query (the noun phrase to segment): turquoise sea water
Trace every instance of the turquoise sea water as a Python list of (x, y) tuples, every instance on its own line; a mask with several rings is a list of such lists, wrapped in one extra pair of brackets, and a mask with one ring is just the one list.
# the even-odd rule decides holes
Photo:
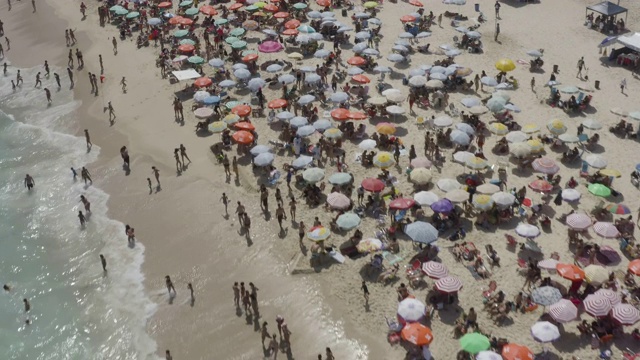
[[(43, 69), (22, 69), (22, 75), (27, 83), (13, 92), (10, 80), (15, 78), (16, 69), (10, 67), (6, 77), (0, 76), (0, 283), (9, 285), (12, 291), (0, 293), (0, 359), (153, 359), (157, 345), (145, 332), (146, 319), (154, 312), (154, 304), (144, 295), (141, 270), (144, 248), (139, 241), (133, 249), (128, 247), (123, 224), (106, 217), (108, 195), (95, 186), (85, 186), (81, 180), (74, 181), (70, 168), (90, 167), (101, 150), (96, 146), (87, 154), (84, 138), (73, 136), (79, 129), (74, 113), (80, 104), (73, 99), (64, 69), (53, 69), (63, 76), (63, 88), (59, 92), (53, 78), (43, 80), (43, 86), (52, 90), (54, 103), (47, 107), (43, 89), (33, 89), (34, 74)], [(81, 229), (77, 215), (79, 210), (84, 210), (79, 195), (85, 195), (91, 203), (92, 212), (85, 229)], [(27, 173), (35, 178), (36, 188), (30, 192), (24, 187), (24, 178)], [(108, 273), (104, 275), (98, 254), (104, 254), (108, 263)], [(24, 313), (23, 298), (28, 298), (31, 304), (30, 313)], [(31, 325), (24, 324), (29, 318)]]

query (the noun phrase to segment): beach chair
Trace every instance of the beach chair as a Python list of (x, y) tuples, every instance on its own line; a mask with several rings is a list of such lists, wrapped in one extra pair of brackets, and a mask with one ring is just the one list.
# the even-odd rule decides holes
[(425, 120), (424, 117), (417, 117), (416, 120), (416, 124), (418, 128), (424, 128), (425, 124)]

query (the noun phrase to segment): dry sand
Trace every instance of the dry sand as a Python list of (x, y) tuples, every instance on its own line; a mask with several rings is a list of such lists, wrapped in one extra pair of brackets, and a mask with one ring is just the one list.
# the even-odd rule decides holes
[[(80, 22), (79, 2), (47, 2), (54, 8), (52, 14), (42, 3), (34, 16), (28, 2), (14, 3), (12, 18), (5, 20), (5, 31), (12, 39), (11, 59), (20, 66), (35, 66), (48, 58), (52, 64), (62, 67), (66, 64), (62, 20), (76, 29), (87, 68), (76, 72), (76, 96), (84, 102), (78, 114), (79, 129), (90, 128), (94, 143), (102, 147), (101, 160), (91, 166), (97, 185), (111, 194), (111, 216), (135, 227), (138, 239), (146, 245), (146, 289), (160, 307), (149, 323), (149, 332), (158, 341), (158, 356), (169, 348), (180, 359), (259, 359), (263, 355), (255, 325), (233, 309), (231, 285), (235, 281), (253, 282), (258, 285), (262, 316), (275, 332), (275, 316), (282, 313), (291, 328), (293, 357), (309, 360), (329, 345), (338, 359), (402, 359), (404, 350), (386, 345), (384, 316), (394, 317), (397, 303), (392, 287), (370, 283), (371, 305), (366, 309), (359, 289), (360, 270), (367, 260), (363, 259), (291, 276), (289, 271), (310, 269), (305, 258), (299, 260), (296, 228), (289, 224), (286, 236), (277, 236), (277, 223), (264, 220), (258, 207), (257, 184), (250, 167), (242, 167), (240, 183), (225, 184), (223, 171), (208, 149), (218, 136), (199, 137), (194, 134), (195, 118), (188, 113), (184, 127), (174, 122), (171, 103), (174, 92), (181, 88), (160, 78), (153, 47), (137, 50), (133, 41), (120, 42), (118, 56), (112, 54), (110, 37), (119, 35), (114, 27), (98, 28), (95, 2), (87, 3), (89, 18)], [(550, 119), (561, 118), (573, 133), (582, 116), (571, 117), (542, 103), (550, 91), (540, 85), (548, 80), (553, 63), (560, 66), (559, 80), (566, 85), (583, 83), (575, 77), (577, 59), (584, 55), (590, 80), (601, 80), (601, 90), (593, 92), (592, 111), (585, 115), (600, 120), (606, 127), (599, 132), (609, 166), (624, 173), (613, 185), (625, 195), (624, 203), (635, 210), (640, 203), (627, 177), (637, 162), (638, 143), (631, 140), (620, 140), (605, 130), (619, 119), (608, 111), (615, 106), (631, 111), (637, 110), (638, 80), (629, 70), (602, 62), (596, 46), (605, 36), (582, 27), (585, 1), (568, 0), (525, 5), (511, 1), (502, 3), (500, 43), (493, 42), (493, 1), (478, 1), (489, 21), (482, 26), (484, 54), (464, 54), (456, 58), (456, 63), (495, 75), (494, 62), (503, 57), (528, 60), (525, 51), (544, 47), (545, 73), (533, 75), (522, 65), (510, 74), (520, 80), (521, 88), (509, 93), (523, 112), (514, 116), (519, 123), (536, 123), (543, 128)], [(498, 250), (504, 267), (495, 270), (492, 279), (512, 297), (524, 282), (515, 269), (517, 255), (506, 250), (503, 234), (515, 228), (517, 221), (490, 233), (475, 230), (467, 236), (481, 249), (490, 242)], [(542, 313), (541, 308), (533, 313), (513, 315), (513, 324), (498, 327), (481, 311), (478, 318), (482, 330), (541, 351), (541, 345), (534, 342), (528, 329)], [(451, 359), (459, 347), (450, 326), (458, 314), (454, 308), (440, 312), (431, 324), (436, 339), (430, 347), (435, 359)], [(481, 308), (481, 293), (489, 280), (477, 281), (445, 249), (450, 245), (442, 240), (440, 258), (466, 284), (460, 295), (460, 306)], [(397, 17), (417, 10), (407, 3), (385, 3), (379, 16), (384, 21), (381, 54), (388, 54), (397, 34), (402, 31)], [(561, 341), (552, 344), (551, 350), (566, 359), (570, 353), (584, 359), (596, 357), (587, 340), (579, 338), (574, 323), (569, 323)], [(239, 233), (236, 217), (225, 218), (219, 198), (224, 190), (233, 202), (242, 200), (253, 221), (251, 247)], [(566, 244), (565, 227), (554, 220), (551, 234), (543, 234), (538, 240), (547, 255), (556, 250), (566, 262), (572, 258)], [(99, 72), (98, 54), (103, 54), (106, 80), (97, 99), (89, 94), (86, 71)], [(413, 115), (395, 122), (409, 133), (402, 140), (422, 150), (423, 133), (416, 128)], [(175, 176), (172, 150), (184, 143), (193, 162), (181, 176)], [(421, 41), (432, 43), (432, 49), (460, 34), (443, 21), (442, 30), (434, 25), (432, 37)], [(459, 7), (428, 1), (426, 10), (439, 14), (449, 9), (476, 18), (472, 3)], [(326, 223), (333, 215), (298, 205), (298, 218), (310, 224), (317, 215)], [(149, 195), (145, 178), (152, 177), (151, 166), (159, 166), (163, 190)], [(169, 304), (163, 284), (163, 275), (171, 274), (179, 293), (173, 304)], [(132, 157), (132, 171), (127, 177), (122, 170), (118, 150), (126, 144)], [(433, 179), (454, 177), (464, 171), (460, 165), (448, 162)], [(399, 190), (408, 195), (412, 190), (402, 171), (409, 159), (401, 159), (402, 167), (394, 170), (400, 181)], [(408, 69), (430, 63), (442, 56), (414, 54)], [(261, 119), (255, 121), (262, 143), (277, 136)], [(363, 170), (350, 156), (346, 159), (357, 181), (377, 170)], [(114, 126), (110, 126), (102, 107), (112, 100), (117, 116)], [(521, 187), (531, 180), (509, 171), (509, 187)], [(581, 209), (590, 210), (597, 201), (582, 187)], [(637, 22), (640, 4), (624, 3), (630, 8), (629, 27)], [(197, 298), (193, 308), (189, 305), (186, 283), (193, 282)], [(367, 219), (361, 227), (366, 236), (373, 236), (374, 221)], [(614, 341), (613, 348), (635, 347), (627, 337)], [(387, 82), (408, 94), (399, 77), (387, 77)], [(414, 252), (409, 242), (401, 242), (402, 254), (408, 259)], [(562, 167), (562, 179), (578, 175), (578, 169)], [(118, 83), (122, 75), (128, 79), (128, 94), (121, 93)], [(450, 100), (460, 110), (463, 94), (453, 93)], [(618, 86), (623, 77), (627, 79), (627, 96), (620, 94)], [(416, 116), (432, 116), (443, 112), (419, 109)], [(369, 135), (380, 119), (366, 120)], [(280, 90), (264, 92), (268, 100), (279, 97)], [(276, 166), (292, 161), (292, 157), (277, 157)], [(617, 245), (616, 241), (594, 238), (595, 243)], [(281, 54), (261, 55), (260, 62), (285, 55)], [(553, 208), (560, 214), (569, 211), (569, 204)], [(536, 77), (535, 93), (527, 86), (532, 76)], [(491, 135), (485, 146), (490, 150), (497, 138)], [(418, 299), (425, 299), (425, 290), (414, 293)], [(334, 235), (332, 242), (339, 245), (344, 239)], [(546, 150), (549, 157), (558, 158), (560, 154)], [(303, 63), (314, 65), (319, 61), (311, 58)], [(498, 159), (487, 150), (490, 163)], [(628, 260), (624, 259), (619, 268), (625, 268)], [(347, 150), (358, 150), (348, 142)], [(380, 64), (390, 65), (383, 57)]]

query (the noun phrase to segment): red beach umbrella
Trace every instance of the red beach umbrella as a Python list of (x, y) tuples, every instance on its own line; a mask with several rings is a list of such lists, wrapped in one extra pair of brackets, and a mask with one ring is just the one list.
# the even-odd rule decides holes
[(389, 205), (389, 208), (399, 210), (404, 210), (409, 209), (414, 206), (416, 202), (413, 199), (409, 198), (399, 198), (392, 200)]
[(273, 15), (274, 18), (285, 19), (283, 18), (287, 18), (291, 15), (287, 12), (278, 12)]
[(361, 112), (350, 112), (349, 115), (349, 119), (354, 120), (363, 120), (367, 118), (368, 117), (365, 113)]
[(361, 184), (364, 189), (370, 192), (378, 192), (382, 191), (385, 187), (385, 183), (380, 180), (376, 178), (367, 178), (363, 180)]
[(284, 35), (290, 35), (290, 36), (299, 34), (299, 31), (296, 29), (286, 29), (281, 33)]
[(629, 263), (628, 270), (632, 272), (634, 274), (640, 276), (640, 259), (635, 259), (637, 260), (634, 260)]
[(244, 56), (242, 59), (243, 62), (252, 62), (257, 60), (259, 56), (258, 54), (251, 54)]
[(290, 29), (296, 29), (300, 26), (301, 22), (295, 19), (293, 19), (288, 21), (284, 24), (285, 28)]
[(218, 14), (217, 10), (212, 6), (208, 5), (205, 5), (201, 7), (200, 6), (199, 11), (202, 13), (206, 15), (213, 16)]
[(274, 13), (277, 13), (279, 10), (278, 6), (272, 4), (268, 4), (263, 7), (263, 10)]
[(255, 130), (255, 126), (250, 123), (251, 122), (246, 121), (243, 121), (241, 122), (236, 123), (233, 125), (235, 129), (242, 130), (251, 131)]
[(212, 81), (210, 78), (206, 77), (202, 77), (195, 80), (194, 83), (195, 86), (200, 88), (205, 87), (212, 85)]
[(158, 8), (170, 8), (172, 7), (172, 3), (170, 2), (162, 2), (158, 4)]
[(553, 185), (551, 185), (548, 181), (540, 179), (530, 182), (529, 187), (532, 189), (536, 191), (543, 192), (548, 192), (552, 190), (553, 189)]
[(168, 20), (169, 24), (175, 25), (179, 24), (180, 20), (185, 18), (180, 16), (176, 16)]
[(577, 281), (584, 280), (585, 276), (585, 272), (581, 269), (575, 265), (571, 264), (561, 264), (556, 264), (556, 269), (560, 276), (566, 279), (573, 281)]
[(358, 56), (356, 56), (349, 58), (347, 61), (348, 64), (352, 65), (356, 65), (356, 66), (360, 65), (364, 65), (366, 62), (367, 61), (363, 58)]
[(251, 114), (252, 109), (251, 108), (249, 105), (241, 104), (243, 105), (238, 105), (233, 108), (232, 108), (231, 112), (241, 117), (245, 117)]
[(273, 100), (268, 103), (268, 108), (273, 109), (277, 109), (285, 107), (288, 103), (285, 99), (276, 99), (274, 100)]
[(191, 19), (187, 18), (181, 18), (178, 22), (178, 24), (188, 26), (192, 25), (195, 22)]
[(230, 6), (229, 5), (229, 10), (237, 10), (243, 7), (244, 5), (241, 3), (235, 2), (237, 3), (235, 3)]
[(402, 22), (413, 22), (417, 19), (414, 16), (410, 15), (405, 15), (400, 18), (401, 23)]
[(332, 110), (330, 114), (333, 119), (339, 121), (344, 121), (350, 119), (350, 114), (349, 110), (342, 108), (339, 108)]
[(454, 276), (446, 276), (446, 277), (439, 279), (435, 284), (436, 289), (444, 293), (455, 293), (459, 291), (463, 286), (461, 280)]
[(178, 50), (181, 52), (189, 53), (194, 51), (195, 50), (195, 46), (190, 44), (183, 44), (178, 46)]
[(421, 7), (425, 6), (419, 1), (417, 0), (410, 0), (409, 3), (410, 4), (414, 6)]
[(329, 0), (316, 0), (316, 3), (321, 6), (324, 7), (330, 7), (331, 5), (331, 1)]
[(359, 74), (361, 75), (356, 75), (352, 77), (352, 80), (358, 83), (367, 84), (365, 83), (370, 83), (370, 79), (367, 76), (363, 75)]

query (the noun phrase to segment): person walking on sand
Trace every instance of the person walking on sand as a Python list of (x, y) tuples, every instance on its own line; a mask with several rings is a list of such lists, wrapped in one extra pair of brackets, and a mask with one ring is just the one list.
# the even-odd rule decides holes
[(29, 300), (27, 298), (23, 298), (24, 308), (25, 313), (28, 313), (30, 311), (31, 307)]
[(120, 153), (124, 163), (122, 164), (127, 168), (131, 167), (130, 166), (130, 158), (127, 147), (126, 146), (122, 146), (120, 150)]
[(48, 104), (51, 104), (52, 102), (51, 93), (49, 89), (48, 88), (44, 88), (45, 93), (47, 100)]
[(586, 68), (585, 67), (584, 57), (582, 57), (578, 60), (577, 65), (578, 71), (576, 77), (583, 79), (582, 78), (582, 70)]
[(231, 175), (230, 167), (230, 163), (227, 155), (225, 153), (222, 161), (225, 172), (226, 177), (228, 181)]
[(172, 290), (173, 292), (173, 296), (176, 296), (177, 294), (176, 290), (169, 275), (166, 275), (165, 278), (165, 283), (170, 297), (171, 295), (172, 297)]
[(16, 86), (19, 86), (23, 84), (23, 78), (22, 78), (20, 70), (18, 70), (16, 76)]
[(107, 263), (106, 259), (103, 254), (101, 254), (99, 255), (101, 263), (103, 270), (104, 273), (108, 272), (107, 271)]
[(159, 169), (158, 169), (154, 166), (152, 166), (152, 171), (155, 177), (157, 184), (158, 188), (160, 186), (160, 182), (159, 178), (160, 174)]
[(239, 172), (237, 158), (235, 155), (232, 160), (232, 170), (235, 176), (235, 179), (238, 180), (239, 178)]
[(72, 87), (74, 86), (74, 82), (73, 73), (70, 67), (67, 68), (68, 75), (70, 82), (70, 86)]
[(166, 350), (165, 355), (165, 360), (173, 360), (173, 358), (170, 352), (170, 350)]
[(99, 89), (96, 74), (94, 73), (95, 74), (91, 74), (92, 80), (95, 85), (95, 91), (94, 95), (97, 96), (99, 95)]
[(10, 39), (7, 37), (5, 37), (5, 41), (7, 48), (6, 50), (9, 51), (10, 49)]
[(249, 216), (245, 211), (243, 218), (243, 224), (246, 230), (246, 233), (247, 237), (250, 237), (250, 233), (251, 221)]
[(331, 349), (328, 346), (326, 349), (326, 360), (335, 360), (335, 358), (333, 354)]
[(28, 174), (26, 174), (26, 176), (24, 180), (25, 187), (30, 191), (35, 185), (35, 180)]
[(245, 208), (239, 200), (237, 203), (236, 214), (238, 215), (238, 219), (241, 226), (244, 226), (243, 220), (244, 221)]
[(104, 69), (102, 56), (103, 55), (99, 54), (99, 63), (101, 71), (101, 74), (104, 74)]
[(82, 202), (84, 206), (85, 210), (87, 213), (91, 213), (90, 207), (91, 205), (87, 198), (83, 195), (81, 195), (80, 198), (80, 202)]
[[(111, 102), (109, 101), (108, 103), (109, 119), (112, 122), (116, 117), (114, 109)], [(96, 85), (96, 93), (97, 91), (97, 83)]]
[(72, 166), (71, 169), (73, 177), (73, 178), (74, 183), (77, 179), (77, 175), (78, 176), (77, 172)]
[(126, 78), (123, 76), (121, 81), (120, 82), (122, 88), (122, 92), (125, 93), (127, 92), (126, 88), (127, 84), (126, 82)]
[(47, 60), (45, 60), (44, 65), (45, 73), (45, 77), (49, 78), (50, 74), (50, 70), (49, 65)]
[(276, 216), (280, 229), (280, 231), (284, 231), (284, 229), (282, 225), (283, 220), (285, 220), (287, 219), (285, 211), (281, 204), (276, 205), (278, 206), (276, 212)]
[(498, 37), (500, 33), (500, 24), (498, 23), (496, 23), (495, 34), (494, 41), (497, 42), (498, 42)]
[(84, 227), (86, 222), (86, 219), (82, 211), (79, 211), (78, 216), (80, 223), (81, 227)]
[(82, 167), (81, 174), (81, 176), (85, 183), (86, 186), (88, 180), (89, 181), (90, 181), (92, 185), (92, 179), (88, 170), (84, 167)]
[(96, 90), (96, 84), (94, 83), (94, 79), (91, 72), (88, 72), (88, 77), (90, 82), (91, 88), (91, 93), (94, 94)]
[(369, 301), (369, 291), (365, 281), (363, 280), (361, 284), (361, 288), (363, 292), (363, 295), (365, 300), (365, 304), (368, 305)]
[(240, 306), (240, 289), (238, 285), (238, 282), (234, 282), (232, 288), (234, 296), (234, 300), (233, 298), (234, 303), (238, 309)]
[(224, 206), (225, 210), (225, 214), (228, 215), (228, 205), (229, 201), (227, 196), (226, 193), (223, 193), (221, 199), (220, 199)]
[(117, 41), (115, 37), (113, 37), (112, 40), (113, 49), (114, 55), (117, 55), (118, 52), (117, 47)]
[(498, 1), (496, 1), (494, 7), (495, 7), (495, 11), (496, 19), (501, 19), (499, 14), (501, 5)]
[(265, 185), (261, 185), (260, 192), (260, 201), (261, 209), (266, 212), (269, 212), (268, 201), (268, 196), (269, 194), (267, 189)]
[(627, 85), (626, 78), (623, 78), (621, 82), (620, 83), (621, 93), (624, 94), (625, 94), (624, 91)]
[(298, 226), (299, 238), (299, 245), (302, 249), (303, 245), (303, 239), (305, 235), (306, 231), (305, 223), (302, 221), (301, 220)]
[(183, 166), (182, 162), (180, 160), (179, 150), (180, 149), (176, 148), (174, 150), (174, 158), (176, 162), (176, 169), (178, 174), (180, 174), (182, 170)]
[(179, 150), (180, 148), (180, 153), (182, 161), (183, 164), (187, 164), (185, 162), (185, 157), (191, 164), (191, 161), (187, 154), (186, 149), (186, 147), (182, 144), (180, 144)]
[(68, 67), (73, 68), (74, 64), (73, 54), (72, 49), (69, 49), (68, 58)]
[(90, 130), (86, 129), (84, 131), (86, 142), (88, 152), (90, 149), (91, 151), (92, 145), (92, 143), (90, 137), (89, 131)]
[(36, 5), (35, 0), (32, 0), (31, 2), (32, 4), (34, 14), (36, 11)]
[(147, 178), (147, 181), (150, 195), (153, 191), (152, 186), (152, 183), (151, 178)]
[(289, 203), (290, 209), (290, 215), (292, 219), (292, 221), (296, 221), (295, 216), (296, 218), (296, 208), (297, 202), (293, 196), (291, 196), (291, 199)]
[(279, 345), (276, 336), (276, 334), (274, 333), (271, 338), (270, 343), (269, 341), (269, 346), (268, 350), (270, 354), (273, 354), (273, 359), (276, 360), (279, 348)]
[(264, 346), (264, 342), (266, 338), (271, 338), (271, 334), (270, 336), (267, 326), (268, 326), (268, 323), (266, 321), (262, 323), (261, 330), (261, 337), (263, 346)]

